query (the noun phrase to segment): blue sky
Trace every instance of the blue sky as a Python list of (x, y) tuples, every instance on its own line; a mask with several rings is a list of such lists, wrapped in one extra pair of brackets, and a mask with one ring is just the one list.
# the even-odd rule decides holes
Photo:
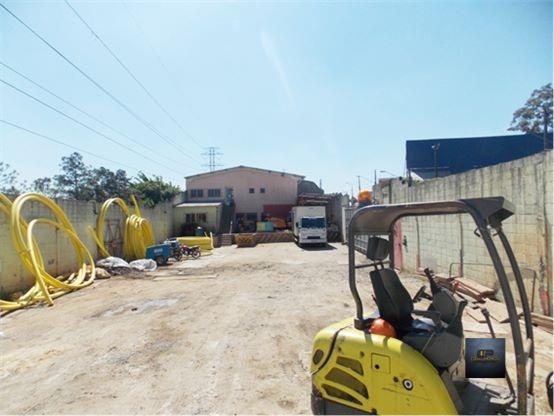
[[(483, 136), (507, 133), (513, 111), (525, 102), (533, 89), (552, 81), (552, 2), (530, 1), (499, 2), (465, 1), (315, 3), (311, 2), (70, 2), (78, 12), (200, 146), (194, 143), (169, 117), (160, 110), (100, 44), (64, 2), (11, 2), (3, 2), (7, 7), (164, 136), (180, 144), (179, 149), (167, 143), (127, 113), (0, 8), (0, 60), (136, 141), (132, 142), (83, 115), (0, 65), (0, 78), (12, 84), (158, 162), (129, 152), (0, 83), (1, 118), (118, 162), (115, 164), (84, 155), (89, 164), (118, 168), (120, 163), (183, 184), (183, 176), (203, 171), (202, 146), (219, 146), (224, 167), (242, 164), (302, 174), (315, 181), (322, 180), (325, 191), (347, 191), (359, 174), (367, 187), (375, 169), (401, 174), (404, 170), (405, 140), (416, 138)], [(72, 150), (0, 123), (0, 157), (28, 180), (57, 173), (59, 161)]]

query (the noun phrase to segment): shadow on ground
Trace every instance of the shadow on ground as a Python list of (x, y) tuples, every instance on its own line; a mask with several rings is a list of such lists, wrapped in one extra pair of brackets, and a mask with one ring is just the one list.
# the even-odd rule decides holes
[(333, 246), (327, 243), (323, 244), (304, 245), (300, 245), (296, 243), (299, 248), (306, 251), (319, 251), (332, 250), (336, 250), (336, 247)]

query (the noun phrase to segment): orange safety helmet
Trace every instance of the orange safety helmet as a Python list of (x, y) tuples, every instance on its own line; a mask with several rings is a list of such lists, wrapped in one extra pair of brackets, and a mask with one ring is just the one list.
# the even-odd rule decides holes
[(371, 202), (372, 198), (372, 192), (367, 190), (363, 190), (359, 192), (358, 197), (358, 201), (363, 202)]
[(372, 323), (369, 331), (373, 334), (381, 335), (394, 338), (397, 338), (397, 332), (395, 328), (388, 322), (381, 318), (376, 318)]

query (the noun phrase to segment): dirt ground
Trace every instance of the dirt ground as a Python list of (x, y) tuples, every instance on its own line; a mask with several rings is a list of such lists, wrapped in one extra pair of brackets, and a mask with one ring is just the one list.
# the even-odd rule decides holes
[[(58, 299), (54, 307), (39, 307), (18, 311), (0, 319), (0, 349), (2, 359), (0, 373), (0, 413), (115, 414), (153, 413), (298, 414), (310, 413), (310, 378), (308, 373), (312, 339), (318, 329), (355, 313), (347, 283), (347, 250), (338, 244), (327, 250), (303, 250), (291, 243), (259, 245), (253, 248), (226, 247), (215, 250), (214, 255), (169, 266), (141, 278), (113, 277)], [(545, 400), (544, 379), (552, 367), (552, 336), (536, 329), (537, 361), (536, 375), (537, 413), (550, 413)], [(412, 295), (423, 282), (419, 277), (408, 277), (403, 280)], [(484, 337), (484, 325), (473, 322), (467, 325), (478, 332), (468, 332), (465, 336)], [(360, 278), (365, 300), (369, 298), (369, 279)], [(509, 340), (509, 326), (497, 324), (497, 330)]]

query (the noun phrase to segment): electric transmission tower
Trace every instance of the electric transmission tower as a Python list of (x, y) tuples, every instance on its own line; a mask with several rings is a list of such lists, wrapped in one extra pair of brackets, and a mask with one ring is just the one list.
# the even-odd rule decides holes
[(204, 153), (202, 153), (202, 156), (208, 159), (208, 163), (203, 165), (204, 167), (208, 167), (210, 172), (214, 171), (216, 167), (219, 167), (224, 166), (218, 161), (220, 160), (216, 157), (223, 155), (223, 153), (219, 152), (219, 148), (215, 147), (208, 147)]

